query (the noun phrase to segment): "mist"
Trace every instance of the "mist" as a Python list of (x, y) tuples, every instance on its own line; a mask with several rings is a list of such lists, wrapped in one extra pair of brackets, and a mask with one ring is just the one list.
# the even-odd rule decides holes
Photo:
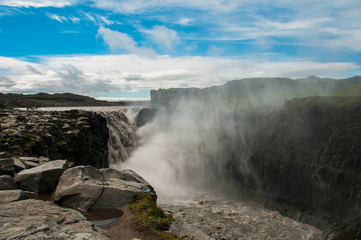
[(197, 191), (213, 192), (236, 196), (242, 192), (241, 181), (246, 185), (251, 185), (254, 189), (258, 189), (258, 182), (257, 177), (253, 175), (251, 168), (248, 163), (253, 144), (255, 131), (255, 119), (252, 119), (256, 112), (268, 112), (281, 107), (285, 100), (285, 96), (280, 95), (276, 89), (260, 96), (250, 94), (241, 101), (235, 101), (226, 97), (216, 96), (203, 98), (193, 97), (181, 98), (160, 110), (152, 122), (140, 128), (137, 132), (140, 143), (128, 161), (121, 163), (119, 167), (132, 169), (141, 175), (154, 186), (160, 196), (184, 195)]
[[(325, 146), (320, 137), (327, 137), (332, 132), (328, 129), (321, 133), (314, 126), (331, 118), (334, 113), (328, 113), (327, 110), (337, 106), (337, 102), (344, 97), (355, 94), (360, 84), (358, 78), (347, 79), (343, 81), (310, 77), (302, 80), (281, 79), (247, 79), (229, 82), (222, 86), (203, 89), (178, 89), (152, 91), (152, 102), (160, 106), (156, 116), (152, 122), (138, 129), (137, 133), (139, 142), (135, 150), (127, 161), (120, 163), (118, 167), (132, 169), (142, 175), (157, 191), (160, 196), (177, 195), (186, 195), (191, 192), (202, 191), (230, 196), (252, 195), (257, 197), (268, 196), (279, 196), (291, 199), (295, 199), (312, 204), (322, 202), (314, 199), (316, 193), (309, 193), (307, 188), (313, 189), (317, 193), (324, 190), (324, 184), (334, 184), (328, 179), (315, 179), (314, 175), (319, 171), (315, 168), (323, 167), (322, 158), (316, 157)], [(329, 127), (337, 129), (339, 121)]]

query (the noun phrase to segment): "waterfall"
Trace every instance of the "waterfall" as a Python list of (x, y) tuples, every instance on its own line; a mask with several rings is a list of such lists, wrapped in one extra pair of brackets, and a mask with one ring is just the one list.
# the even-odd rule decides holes
[(108, 149), (108, 161), (110, 166), (113, 166), (128, 159), (136, 146), (136, 126), (134, 120), (136, 113), (140, 110), (137, 108), (122, 108), (117, 110), (113, 109), (110, 111), (98, 111), (107, 121), (107, 126), (109, 130)]

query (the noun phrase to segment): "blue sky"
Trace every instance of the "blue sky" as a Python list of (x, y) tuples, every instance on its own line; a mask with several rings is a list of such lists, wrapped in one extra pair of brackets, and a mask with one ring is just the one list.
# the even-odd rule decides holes
[(279, 0), (156, 0), (152, 1), (138, 0), (17, 0), (0, 0), (0, 92), (34, 93), (39, 92), (70, 92), (88, 95), (104, 99), (148, 99), (150, 89), (177, 87), (204, 87), (223, 84), (227, 81), (249, 77), (282, 77), (301, 78), (313, 75), (324, 77), (343, 78), (361, 74), (361, 4), (359, 0), (332, 1), (328, 0), (305, 1)]

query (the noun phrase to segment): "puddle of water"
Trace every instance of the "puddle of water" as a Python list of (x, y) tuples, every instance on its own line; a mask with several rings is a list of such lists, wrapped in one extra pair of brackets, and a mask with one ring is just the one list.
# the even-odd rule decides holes
[(124, 212), (118, 209), (113, 208), (111, 209), (97, 209), (89, 211), (79, 210), (78, 208), (78, 211), (82, 213), (87, 219), (87, 220), (92, 222), (94, 225), (99, 226), (104, 226), (112, 224), (119, 220), (122, 216), (123, 216)]
[(54, 202), (53, 195), (53, 193), (43, 193), (39, 194), (31, 192), (25, 192), (26, 196), (30, 198), (30, 199), (41, 200), (45, 201)]

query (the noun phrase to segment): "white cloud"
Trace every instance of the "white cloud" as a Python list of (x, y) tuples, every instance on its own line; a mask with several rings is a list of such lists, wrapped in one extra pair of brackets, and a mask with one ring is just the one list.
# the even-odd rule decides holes
[(43, 7), (63, 7), (72, 5), (77, 0), (0, 0), (0, 5), (10, 6), (15, 7), (34, 7), (38, 8)]
[(76, 17), (72, 16), (74, 17), (69, 17), (69, 18), (74, 24), (78, 24), (80, 22), (80, 18)]
[(193, 22), (193, 19), (192, 18), (181, 18), (180, 20), (175, 23), (177, 23), (181, 25), (186, 25), (184, 26), (189, 25), (191, 24), (189, 23)]
[(173, 51), (173, 47), (181, 42), (177, 34), (177, 32), (164, 26), (156, 26), (152, 29), (144, 30), (141, 31), (147, 35), (148, 35), (152, 42), (154, 42), (157, 46), (159, 48), (166, 51)]
[(51, 19), (58, 21), (61, 23), (65, 22), (64, 21), (68, 22), (67, 18), (63, 16), (60, 16), (55, 14), (47, 13), (47, 16)]
[(205, 87), (222, 84), (230, 80), (252, 77), (283, 77), (300, 78), (312, 75), (323, 77), (334, 77), (338, 78), (347, 77), (349, 70), (361, 74), (360, 67), (353, 63), (345, 62), (322, 63), (307, 61), (273, 61), (257, 59), (252, 57), (240, 59), (213, 57), (181, 57), (159, 56), (155, 58), (150, 58), (133, 54), (131, 55), (107, 55), (99, 56), (95, 55), (85, 56), (42, 56), (39, 63), (31, 63), (24, 60), (6, 57), (0, 57), (0, 73), (1, 79), (0, 92), (16, 91), (25, 92), (73, 92), (87, 95), (107, 92), (122, 91), (136, 91), (144, 89), (150, 89), (167, 88), (183, 86), (198, 87)]
[(239, 6), (246, 2), (250, 2), (250, 0), (240, 0), (236, 1), (232, 0), (210, 0), (206, 1), (202, 0), (155, 0), (151, 1), (145, 0), (125, 0), (121, 1), (113, 0), (94, 0), (94, 5), (99, 8), (111, 10), (116, 12), (125, 13), (138, 13), (141, 11), (152, 9), (156, 9), (162, 7), (170, 7), (174, 8), (179, 7), (190, 8), (194, 8), (202, 10), (213, 10), (226, 12), (233, 11)]
[(108, 19), (108, 18), (104, 16), (100, 16), (100, 18), (106, 25), (110, 25), (114, 23), (113, 21)]
[(124, 51), (128, 53), (132, 53), (140, 55), (142, 55), (150, 57), (154, 57), (155, 55), (154, 51), (153, 50), (148, 48), (138, 47), (136, 41), (128, 35), (127, 34), (116, 31), (111, 30), (103, 27), (98, 28), (98, 35), (102, 37), (104, 41), (109, 47), (113, 52), (122, 51)]

